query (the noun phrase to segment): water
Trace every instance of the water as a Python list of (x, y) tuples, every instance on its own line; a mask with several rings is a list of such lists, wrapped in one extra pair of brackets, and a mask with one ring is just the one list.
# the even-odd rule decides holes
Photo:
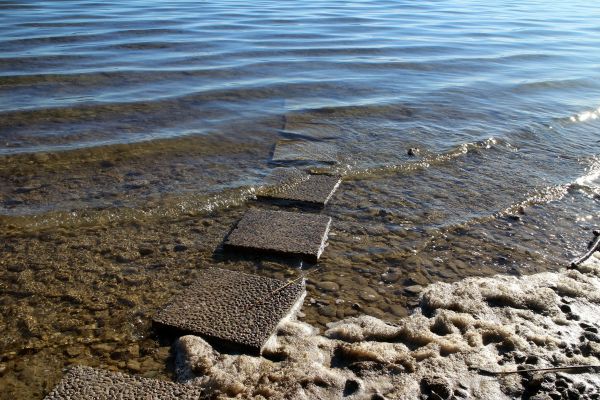
[[(252, 202), (252, 196), (275, 165), (269, 161), (275, 142), (313, 128), (329, 137), (318, 139), (339, 151), (339, 165), (308, 163), (304, 168), (343, 174), (344, 182), (325, 212), (333, 217), (332, 234), (319, 271), (311, 275), (304, 319), (319, 326), (358, 312), (350, 305), (360, 303), (364, 312), (394, 321), (416, 301), (408, 286), (498, 273), (523, 274), (559, 268), (584, 249), (599, 216), (600, 180), (600, 6), (585, 1), (413, 2), (384, 1), (324, 2), (144, 2), (131, 0), (122, 2), (1, 2), (0, 10), (0, 222), (2, 241), (0, 264), (0, 388), (0, 398), (41, 398), (59, 380), (64, 366), (76, 363), (169, 379), (168, 340), (154, 336), (149, 321), (155, 310), (194, 278), (197, 269), (213, 265), (283, 278), (297, 276), (297, 266), (277, 259), (235, 259), (222, 252), (219, 243)], [(333, 281), (340, 289), (332, 292), (318, 288), (323, 281)], [(406, 155), (413, 146), (421, 150), (417, 158)], [(173, 251), (176, 244), (188, 246), (186, 252)]]

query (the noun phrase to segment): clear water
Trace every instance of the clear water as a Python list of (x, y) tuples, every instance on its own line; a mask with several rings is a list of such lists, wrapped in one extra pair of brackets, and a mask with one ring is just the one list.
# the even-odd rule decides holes
[[(600, 214), (600, 5), (587, 1), (432, 1), (146, 2), (129, 0), (120, 2), (0, 1), (0, 276), (0, 398), (42, 398), (60, 377), (65, 365), (80, 363), (168, 379), (168, 341), (153, 334), (149, 321), (154, 311), (194, 277), (195, 271), (210, 264), (284, 278), (297, 275), (296, 266), (276, 259), (233, 259), (220, 251), (221, 239), (252, 202), (252, 193), (275, 165), (269, 161), (276, 142), (293, 130), (313, 126), (336, 134), (322, 141), (339, 149), (339, 165), (307, 164), (310, 169), (343, 174), (344, 182), (325, 212), (334, 218), (332, 234), (319, 271), (311, 275), (305, 319), (318, 325), (356, 313), (352, 303), (361, 303), (361, 312), (397, 319), (417, 300), (406, 286), (494, 273), (524, 274), (561, 267), (583, 250)], [(331, 280), (340, 288), (333, 292), (318, 288)], [(411, 146), (421, 149), (417, 158), (406, 155)], [(176, 253), (173, 246), (184, 243), (188, 250)]]

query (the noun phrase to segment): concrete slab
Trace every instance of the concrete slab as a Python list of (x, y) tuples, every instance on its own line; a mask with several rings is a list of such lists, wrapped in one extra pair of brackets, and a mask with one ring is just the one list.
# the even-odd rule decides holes
[(308, 113), (299, 113), (297, 114), (286, 114), (284, 118), (284, 124), (283, 133), (292, 136), (296, 136), (300, 138), (321, 139), (334, 139), (342, 137), (343, 132), (341, 127), (334, 123), (315, 120), (315, 115)]
[(341, 179), (339, 176), (319, 175), (307, 175), (307, 179), (298, 180), (293, 184), (286, 186), (282, 186), (281, 190), (275, 190), (259, 194), (258, 198), (285, 204), (294, 204), (315, 207), (324, 207), (333, 195), (341, 183)]
[(331, 218), (325, 215), (317, 214), (262, 210), (249, 210), (226, 239), (224, 244), (226, 248), (230, 248), (245, 251), (274, 253), (299, 257), (306, 261), (317, 262), (325, 247), (330, 226)]
[(330, 143), (320, 141), (300, 140), (283, 139), (278, 140), (273, 151), (272, 162), (283, 162), (302, 161), (306, 162), (310, 161), (334, 164), (339, 162), (338, 157), (338, 150), (336, 146)]
[(280, 191), (286, 188), (291, 187), (309, 178), (309, 174), (303, 170), (293, 167), (277, 167), (272, 169), (269, 175), (264, 178), (260, 188), (260, 192), (265, 193)]
[(215, 268), (210, 268), (201, 273), (198, 281), (156, 314), (153, 320), (160, 327), (174, 328), (182, 333), (199, 335), (216, 345), (225, 346), (259, 355), (262, 347), (274, 332), (279, 322), (294, 310), (301, 306), (305, 293), (304, 282), (298, 281), (292, 284), (280, 280)]
[(56, 387), (46, 396), (44, 400), (112, 400), (116, 399), (127, 400), (149, 399), (180, 400), (197, 400), (202, 395), (201, 387), (127, 375), (81, 366), (77, 366), (70, 369)]

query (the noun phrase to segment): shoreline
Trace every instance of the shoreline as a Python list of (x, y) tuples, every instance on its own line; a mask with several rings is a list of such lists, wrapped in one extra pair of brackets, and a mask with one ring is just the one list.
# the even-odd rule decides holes
[(420, 305), (408, 316), (393, 325), (371, 316), (352, 317), (330, 324), (323, 334), (310, 325), (296, 320), (287, 321), (280, 326), (275, 340), (264, 350), (265, 358), (220, 354), (198, 336), (183, 336), (176, 344), (177, 374), (181, 382), (204, 387), (206, 395), (222, 398), (241, 396), (245, 398), (307, 398), (398, 399), (443, 398), (508, 399), (518, 397), (537, 399), (558, 398), (595, 398), (600, 395), (600, 378), (589, 372), (572, 374), (564, 372), (510, 374), (491, 376), (485, 371), (504, 372), (525, 368), (542, 368), (600, 364), (600, 326), (595, 317), (600, 311), (600, 257), (597, 253), (576, 269), (540, 273), (524, 277), (499, 275), (485, 278), (467, 278), (454, 283), (434, 283), (425, 288), (420, 298)]

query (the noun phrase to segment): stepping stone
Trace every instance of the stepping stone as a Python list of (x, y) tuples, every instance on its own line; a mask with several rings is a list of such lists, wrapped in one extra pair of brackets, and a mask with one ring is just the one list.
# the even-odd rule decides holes
[(284, 118), (284, 127), (282, 133), (302, 138), (302, 137), (312, 139), (336, 139), (342, 137), (342, 130), (340, 126), (334, 123), (320, 122), (315, 121), (315, 115), (308, 113), (300, 113), (298, 114), (287, 114)]
[(262, 210), (250, 210), (244, 216), (226, 239), (224, 243), (224, 247), (244, 251), (273, 253), (291, 256), (297, 256), (309, 262), (317, 262), (325, 247), (330, 226), (331, 218), (325, 215), (317, 214)]
[(272, 192), (279, 191), (286, 187), (291, 187), (309, 178), (309, 174), (300, 169), (292, 167), (277, 167), (272, 169), (270, 174), (263, 180), (260, 190), (264, 192)]
[(163, 309), (157, 313), (153, 320), (159, 326), (173, 328), (185, 334), (193, 334), (201, 336), (213, 344), (230, 347), (255, 354), (260, 354), (262, 348), (271, 336), (282, 319), (292, 314), (301, 307), (305, 294), (304, 282), (300, 280), (294, 283), (232, 271), (211, 268), (202, 272), (197, 282), (192, 285)]
[(338, 163), (338, 152), (337, 147), (330, 143), (318, 141), (281, 139), (277, 141), (273, 153), (272, 162), (313, 161), (333, 164)]
[(307, 179), (299, 180), (294, 184), (282, 187), (280, 190), (275, 190), (262, 194), (257, 197), (274, 201), (285, 204), (296, 204), (314, 207), (324, 207), (331, 198), (341, 182), (341, 178), (337, 176), (321, 175), (307, 175)]
[(83, 366), (75, 366), (69, 370), (52, 392), (46, 396), (44, 400), (112, 400), (116, 399), (127, 400), (150, 399), (197, 400), (201, 395), (202, 391), (199, 386), (195, 386), (151, 379), (100, 370)]

